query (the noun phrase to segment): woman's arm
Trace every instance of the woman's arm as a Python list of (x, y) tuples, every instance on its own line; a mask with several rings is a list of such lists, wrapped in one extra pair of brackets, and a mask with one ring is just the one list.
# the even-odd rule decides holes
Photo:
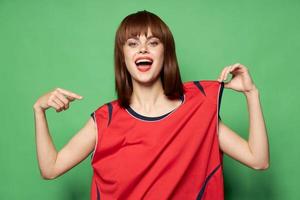
[[(68, 109), (69, 105), (69, 101), (73, 101), (76, 97), (77, 98), (75, 94), (67, 93), (67, 91), (61, 89), (61, 90), (49, 93), (39, 98), (33, 107), (34, 112), (35, 124), (35, 132), (37, 155), (41, 176), (45, 179), (53, 179), (59, 176), (67, 171), (76, 165), (89, 155), (88, 154), (93, 150), (96, 142), (96, 127), (92, 118), (90, 118), (83, 128), (76, 134), (73, 137), (58, 153), (54, 145), (49, 131), (45, 111), (50, 107), (55, 108), (57, 112)], [(66, 97), (62, 96), (63, 93)]]
[[(227, 74), (232, 73), (236, 76), (235, 82), (225, 84), (226, 88), (231, 88), (242, 92), (246, 97), (249, 115), (249, 134), (248, 141), (245, 140), (232, 130), (228, 127), (221, 121), (219, 121), (219, 142), (221, 150), (233, 158), (246, 165), (252, 168), (257, 170), (266, 169), (269, 167), (269, 147), (267, 133), (259, 97), (259, 92), (255, 85), (253, 84), (249, 74), (248, 69), (243, 66), (237, 64), (232, 67), (225, 69), (221, 76), (219, 80), (226, 80)], [(239, 70), (237, 69), (234, 73), (234, 69), (238, 68), (239, 65)]]

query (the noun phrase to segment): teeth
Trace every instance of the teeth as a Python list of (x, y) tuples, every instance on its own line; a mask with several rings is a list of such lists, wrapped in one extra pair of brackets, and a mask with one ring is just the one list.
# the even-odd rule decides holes
[(136, 61), (136, 64), (142, 63), (143, 62), (152, 63), (152, 60), (148, 59), (140, 59)]

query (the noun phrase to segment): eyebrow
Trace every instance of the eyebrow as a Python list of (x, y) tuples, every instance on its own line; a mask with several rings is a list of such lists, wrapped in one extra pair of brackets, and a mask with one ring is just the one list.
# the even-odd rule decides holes
[[(145, 39), (149, 40), (153, 38), (155, 38), (160, 39), (154, 36), (149, 36)], [(135, 37), (131, 37), (126, 40), (130, 39), (134, 39), (138, 40), (139, 39), (136, 35)]]
[(148, 35), (147, 40), (154, 38), (155, 38), (159, 39), (157, 37), (153, 36), (149, 36)]

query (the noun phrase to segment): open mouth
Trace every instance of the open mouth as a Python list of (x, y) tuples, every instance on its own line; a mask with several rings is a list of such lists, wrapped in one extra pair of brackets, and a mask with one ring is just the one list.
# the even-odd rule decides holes
[(150, 69), (153, 62), (154, 61), (150, 58), (140, 58), (136, 60), (135, 63), (138, 69), (138, 70), (143, 71), (148, 71)]
[(153, 62), (152, 60), (148, 59), (140, 59), (135, 62), (135, 63), (138, 67), (147, 66), (151, 66)]

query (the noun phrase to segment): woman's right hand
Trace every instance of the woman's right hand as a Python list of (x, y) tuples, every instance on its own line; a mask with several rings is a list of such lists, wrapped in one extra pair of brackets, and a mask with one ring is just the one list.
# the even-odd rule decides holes
[(83, 97), (77, 94), (67, 90), (60, 88), (56, 88), (56, 89), (48, 93), (47, 93), (40, 97), (38, 99), (35, 103), (33, 107), (36, 109), (42, 110), (44, 111), (51, 107), (52, 107), (57, 111), (55, 112), (60, 112), (63, 110), (67, 110), (69, 107), (69, 103), (75, 100), (76, 99), (82, 99)]

